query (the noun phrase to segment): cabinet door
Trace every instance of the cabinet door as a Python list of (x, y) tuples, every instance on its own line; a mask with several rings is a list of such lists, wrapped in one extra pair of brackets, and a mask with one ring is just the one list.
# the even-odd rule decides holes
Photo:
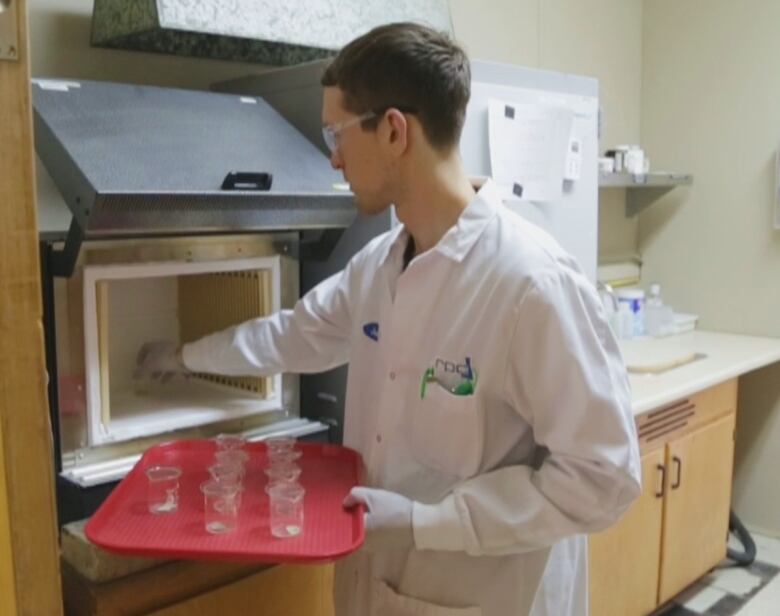
[(671, 441), (667, 446), (668, 487), (664, 517), (659, 595), (659, 603), (668, 600), (720, 562), (726, 556), (734, 445), (735, 412), (682, 438)]
[(658, 568), (660, 556), (662, 511), (664, 482), (663, 466), (665, 449), (659, 448), (642, 456), (642, 493), (616, 525), (603, 532), (589, 536), (589, 577), (590, 613), (599, 616), (641, 616), (655, 609), (658, 586)]

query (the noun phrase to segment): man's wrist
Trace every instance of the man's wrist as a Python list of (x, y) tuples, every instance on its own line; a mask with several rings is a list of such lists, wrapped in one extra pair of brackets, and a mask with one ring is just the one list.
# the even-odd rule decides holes
[(413, 514), (412, 521), (415, 547), (421, 550), (428, 549), (450, 551), (460, 551), (465, 549), (462, 526), (453, 495), (449, 495), (439, 503), (429, 505), (418, 502), (413, 502)]

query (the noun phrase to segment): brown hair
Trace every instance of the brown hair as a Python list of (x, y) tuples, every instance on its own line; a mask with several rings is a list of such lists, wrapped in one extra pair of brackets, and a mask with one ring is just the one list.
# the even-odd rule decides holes
[[(402, 22), (377, 27), (346, 45), (326, 68), (321, 80), (322, 85), (327, 87), (336, 86), (343, 92), (345, 109), (357, 114), (374, 111), (379, 114), (391, 107), (415, 113), (430, 144), (438, 150), (449, 150), (459, 143), (470, 93), (470, 67), (468, 58), (462, 48), (444, 34), (418, 24)], [(363, 122), (363, 129), (374, 129), (379, 121), (376, 117)]]

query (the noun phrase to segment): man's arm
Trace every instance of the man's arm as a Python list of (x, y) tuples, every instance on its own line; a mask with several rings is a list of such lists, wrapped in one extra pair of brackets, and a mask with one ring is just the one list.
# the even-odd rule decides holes
[(433, 504), (414, 503), (412, 524), (417, 549), (463, 550), (472, 555), (502, 555), (544, 548), (569, 535), (599, 531), (613, 524), (639, 494), (641, 466), (626, 372), (615, 341), (607, 325), (598, 299), (588, 280), (578, 280), (569, 275), (551, 273), (542, 278), (522, 299), (507, 361), (504, 395), (533, 428), (535, 441), (550, 451), (539, 468), (523, 465), (501, 468), (462, 482), (442, 502)]
[(282, 372), (306, 373), (330, 369), (348, 361), (352, 313), (351, 301), (356, 274), (354, 259), (345, 269), (322, 282), (300, 299), (292, 310), (283, 310), (271, 316), (251, 320), (184, 345), (180, 351), (183, 364), (190, 371), (242, 376), (247, 375), (268, 376)]

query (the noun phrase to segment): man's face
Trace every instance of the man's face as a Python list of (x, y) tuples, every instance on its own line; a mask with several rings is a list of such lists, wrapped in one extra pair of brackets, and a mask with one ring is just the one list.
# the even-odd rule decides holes
[[(383, 162), (383, 155), (378, 133), (374, 130), (364, 130), (359, 123), (352, 123), (336, 133), (336, 148), (331, 154), (330, 160), (333, 168), (341, 170), (354, 195), (358, 209), (364, 214), (376, 214), (387, 208), (392, 201), (388, 188), (391, 183), (387, 167)], [(357, 115), (344, 109), (342, 91), (337, 87), (324, 87), (322, 122), (324, 126), (340, 124), (355, 119)]]

